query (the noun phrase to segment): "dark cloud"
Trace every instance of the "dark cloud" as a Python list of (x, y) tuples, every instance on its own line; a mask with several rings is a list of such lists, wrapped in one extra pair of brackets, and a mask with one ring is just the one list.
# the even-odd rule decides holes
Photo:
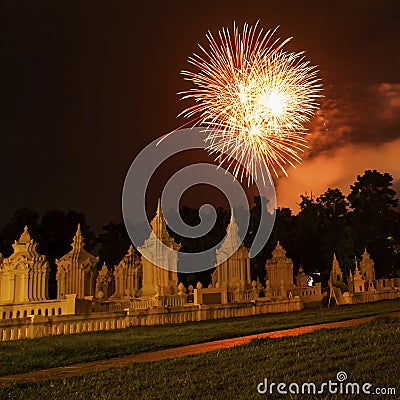
[(350, 144), (363, 146), (393, 141), (400, 137), (400, 84), (395, 83), (366, 84), (357, 82), (337, 87), (327, 86), (321, 104), (321, 108), (311, 124), (309, 142), (309, 150), (305, 153), (305, 158), (318, 156), (321, 152), (334, 150)]
[(303, 163), (295, 169), (289, 169), (289, 178), (281, 177), (277, 182), (277, 200), (279, 206), (288, 206), (297, 212), (300, 195), (305, 193), (318, 195), (326, 191), (328, 187), (339, 187), (343, 192), (348, 193), (350, 185), (355, 182), (357, 175), (362, 175), (366, 169), (376, 169), (382, 172), (390, 172), (394, 178), (394, 189), (400, 189), (400, 164), (398, 159), (400, 152), (400, 84), (396, 83), (362, 84), (355, 82), (338, 87), (327, 87), (325, 91), (321, 109), (313, 120), (310, 128), (309, 147), (303, 157)]

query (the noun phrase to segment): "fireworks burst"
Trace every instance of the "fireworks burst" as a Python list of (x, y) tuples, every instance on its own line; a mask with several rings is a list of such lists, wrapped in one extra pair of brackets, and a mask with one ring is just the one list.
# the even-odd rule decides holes
[[(317, 98), (321, 96), (322, 85), (317, 77), (317, 70), (304, 59), (304, 53), (286, 53), (282, 48), (291, 38), (281, 42), (272, 38), (276, 30), (263, 33), (257, 23), (253, 28), (245, 23), (242, 34), (234, 23), (233, 37), (227, 28), (218, 32), (219, 42), (214, 38), (210, 31), (207, 35), (209, 51), (198, 45), (202, 51), (202, 56), (195, 54), (188, 59), (198, 72), (182, 71), (185, 79), (193, 82), (195, 87), (179, 94), (183, 95), (182, 99), (194, 99), (196, 103), (179, 114), (189, 118), (194, 117), (194, 126), (205, 126), (208, 134), (206, 139), (208, 152), (216, 155), (220, 165), (226, 162), (236, 178), (247, 176), (249, 184), (260, 172), (265, 183), (266, 178), (259, 165), (265, 165), (269, 180), (272, 172), (277, 177), (279, 169), (287, 175), (285, 167), (301, 162), (300, 153), (307, 147), (305, 136), (308, 132), (304, 126), (318, 109)], [(240, 162), (246, 166), (246, 170), (240, 169)]]

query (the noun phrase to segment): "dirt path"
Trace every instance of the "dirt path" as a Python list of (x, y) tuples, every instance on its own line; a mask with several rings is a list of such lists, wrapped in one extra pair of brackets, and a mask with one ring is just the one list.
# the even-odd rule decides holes
[(307, 326), (240, 337), (209, 342), (138, 354), (85, 363), (76, 364), (68, 366), (45, 369), (26, 373), (0, 377), (0, 387), (8, 386), (13, 383), (33, 382), (50, 379), (61, 379), (80, 374), (94, 372), (98, 372), (110, 368), (118, 368), (127, 366), (133, 363), (150, 362), (192, 355), (220, 349), (224, 349), (249, 343), (252, 339), (271, 338), (279, 338), (289, 336), (296, 336), (322, 329), (340, 328), (354, 326), (371, 321), (381, 316), (391, 316), (400, 317), (400, 312), (395, 312), (384, 314), (348, 320), (340, 322), (334, 322)]

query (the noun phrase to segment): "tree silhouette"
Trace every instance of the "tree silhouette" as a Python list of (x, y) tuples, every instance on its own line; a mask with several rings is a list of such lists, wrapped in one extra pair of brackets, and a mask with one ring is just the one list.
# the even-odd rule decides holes
[(101, 262), (98, 264), (103, 264), (103, 261), (111, 269), (120, 262), (123, 257), (127, 252), (131, 244), (131, 241), (127, 233), (125, 226), (122, 222), (118, 223), (110, 222), (107, 225), (103, 226), (103, 232), (98, 237), (97, 242), (99, 245), (98, 254)]
[(0, 234), (1, 251), (4, 257), (8, 257), (13, 253), (12, 245), (21, 235), (23, 231), (25, 226), (28, 226), (29, 231), (33, 239), (38, 240), (39, 238), (39, 216), (36, 212), (32, 210), (27, 207), (22, 207), (17, 209), (9, 221), (6, 222), (3, 229), (1, 229)]
[[(307, 194), (300, 196), (300, 212), (295, 216), (289, 208), (279, 208), (275, 211), (275, 223), (270, 237), (261, 252), (251, 260), (251, 269), (252, 279), (260, 278), (262, 282), (265, 277), (265, 264), (279, 240), (294, 263), (295, 271), (301, 264), (307, 274), (319, 273), (320, 279), (326, 284), (329, 276), (334, 251), (345, 275), (354, 267), (354, 256), (360, 257), (366, 247), (375, 262), (377, 277), (388, 277), (394, 275), (400, 266), (400, 213), (395, 209), (400, 205), (392, 186), (393, 178), (389, 173), (367, 170), (350, 186), (351, 192), (346, 198), (338, 188), (330, 188), (317, 198)], [(51, 267), (49, 292), (52, 298), (56, 292), (56, 259), (71, 251), (71, 243), (79, 222), (85, 241), (85, 249), (96, 255), (96, 249), (101, 260), (99, 266), (105, 261), (109, 268), (117, 265), (127, 251), (131, 243), (123, 223), (110, 222), (103, 227), (103, 232), (97, 237), (86, 221), (85, 216), (81, 212), (53, 210), (47, 211), (41, 219), (36, 212), (24, 206), (16, 211), (0, 231), (0, 247), (5, 258), (12, 254), (12, 243), (19, 239), (26, 224), (31, 235), (39, 244), (38, 250), (48, 258)], [(224, 238), (231, 215), (229, 210), (217, 208), (217, 220), (210, 232), (200, 238), (193, 239), (179, 235), (168, 228), (170, 235), (180, 244), (183, 252), (198, 252), (209, 249)], [(267, 207), (266, 199), (258, 196), (254, 200), (255, 205), (250, 211), (249, 227), (244, 239), (245, 245), (250, 248), (259, 227), (262, 207)], [(179, 278), (185, 285), (192, 284), (194, 287), (199, 280), (206, 287), (210, 281), (211, 269), (197, 274), (179, 274)], [(179, 211), (182, 218), (190, 227), (200, 223), (199, 209), (185, 206)], [(235, 217), (240, 218), (246, 215), (244, 209), (235, 209)], [(201, 265), (204, 260), (197, 260)], [(274, 215), (267, 214), (272, 219)]]
[(343, 193), (337, 188), (333, 189), (329, 188), (325, 193), (317, 198), (317, 202), (320, 206), (320, 232), (323, 242), (323, 247), (324, 253), (323, 260), (325, 268), (325, 274), (329, 275), (333, 256), (335, 252), (341, 267), (346, 276), (354, 264), (354, 247), (349, 226), (349, 205)]
[(391, 188), (393, 179), (389, 173), (382, 174), (376, 170), (366, 170), (362, 176), (357, 176), (357, 180), (354, 184), (350, 186), (351, 191), (347, 198), (350, 204), (352, 211), (350, 224), (355, 247), (356, 254), (361, 254), (366, 246), (375, 262), (378, 277), (389, 276), (394, 273), (394, 266), (396, 262), (396, 255), (394, 244), (399, 242), (398, 232), (397, 227), (399, 215), (396, 211), (399, 201), (396, 197), (396, 192)]
[(84, 214), (76, 211), (69, 211), (68, 213), (58, 210), (50, 210), (45, 213), (42, 218), (39, 227), (39, 246), (38, 248), (41, 253), (46, 255), (50, 265), (49, 288), (49, 296), (52, 298), (56, 296), (56, 276), (57, 268), (55, 260), (68, 253), (71, 249), (71, 244), (79, 222), (85, 243), (85, 249), (90, 252), (94, 250), (96, 235), (86, 221)]

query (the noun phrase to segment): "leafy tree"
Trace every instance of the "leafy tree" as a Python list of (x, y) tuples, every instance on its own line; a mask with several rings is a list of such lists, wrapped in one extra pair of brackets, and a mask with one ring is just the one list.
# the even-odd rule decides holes
[(52, 210), (46, 212), (43, 216), (39, 228), (39, 251), (47, 256), (50, 265), (49, 288), (49, 294), (51, 298), (56, 296), (56, 275), (57, 267), (54, 261), (71, 251), (71, 244), (77, 229), (78, 223), (80, 223), (85, 242), (85, 249), (88, 251), (93, 251), (95, 244), (96, 235), (87, 223), (84, 214), (76, 211), (69, 211), (68, 213), (58, 210)]
[(393, 273), (394, 265), (396, 261), (396, 257), (394, 245), (397, 240), (396, 224), (400, 215), (395, 211), (399, 203), (399, 199), (395, 197), (397, 193), (391, 188), (393, 179), (389, 173), (382, 174), (376, 170), (366, 170), (362, 176), (357, 176), (357, 181), (350, 187), (351, 191), (347, 198), (350, 204), (352, 210), (351, 219), (351, 228), (356, 252), (360, 255), (366, 246), (375, 262), (377, 274), (381, 276), (388, 276)]
[(99, 246), (98, 254), (101, 262), (100, 261), (99, 265), (105, 262), (108, 267), (111, 268), (118, 264), (127, 252), (129, 248), (132, 243), (127, 233), (125, 226), (122, 222), (118, 223), (110, 222), (107, 225), (103, 226), (103, 232), (98, 237), (97, 242)]
[(303, 267), (306, 273), (325, 273), (326, 260), (323, 237), (321, 235), (321, 217), (323, 212), (321, 204), (311, 195), (301, 195), (300, 211), (296, 219), (298, 229), (297, 230), (296, 252), (298, 256), (299, 262)]
[(12, 245), (14, 241), (19, 239), (19, 238), (23, 232), (25, 226), (28, 226), (29, 231), (32, 237), (36, 240), (38, 240), (39, 232), (39, 223), (38, 225), (39, 216), (36, 212), (26, 207), (21, 208), (17, 209), (9, 221), (5, 225), (3, 229), (1, 230), (0, 235), (1, 251), (4, 257), (8, 257), (13, 253)]
[(49, 294), (50, 298), (55, 297), (56, 293), (56, 268), (55, 259), (59, 258), (70, 251), (72, 240), (77, 228), (78, 223), (80, 223), (82, 232), (85, 238), (85, 247), (89, 252), (94, 249), (96, 235), (87, 223), (85, 217), (82, 213), (75, 211), (70, 211), (67, 213), (57, 210), (48, 211), (44, 214), (39, 223), (39, 215), (25, 206), (16, 211), (0, 232), (0, 239), (4, 256), (9, 257), (12, 253), (12, 243), (19, 238), (23, 231), (25, 225), (28, 226), (29, 232), (34, 240), (38, 242), (38, 250), (41, 254), (46, 255), (50, 265), (49, 288)]
[[(260, 196), (254, 196), (254, 205), (250, 211), (250, 218), (248, 231), (245, 237), (244, 242), (246, 247), (250, 248), (260, 227), (261, 214), (263, 209), (267, 208), (268, 204), (268, 199)], [(272, 251), (274, 247), (274, 240), (273, 236), (275, 225), (270, 235), (271, 236), (265, 244), (262, 250), (255, 257), (250, 259), (251, 273), (251, 279), (254, 280), (258, 279), (262, 282), (265, 278), (266, 271), (265, 268), (266, 259), (271, 256)], [(267, 223), (272, 224), (274, 218), (276, 218), (276, 214), (272, 216), (269, 212), (267, 215)]]
[(349, 205), (343, 193), (337, 188), (333, 189), (329, 188), (325, 193), (317, 198), (317, 202), (320, 206), (320, 231), (324, 244), (324, 248), (326, 256), (326, 273), (329, 274), (330, 272), (333, 253), (335, 253), (340, 263), (342, 269), (347, 276), (349, 270), (353, 267), (354, 253), (354, 248), (349, 227), (349, 214), (348, 209)]
[(347, 215), (348, 209), (348, 203), (345, 197), (341, 191), (337, 188), (333, 189), (329, 188), (326, 192), (317, 198), (317, 203), (322, 206), (322, 217), (327, 220), (333, 221), (337, 224), (339, 222)]
[[(190, 238), (179, 235), (171, 230), (169, 232), (176, 242), (181, 244), (181, 251), (187, 253), (195, 253), (205, 251), (219, 243), (224, 237), (226, 233), (226, 229), (230, 220), (230, 212), (220, 207), (216, 208), (216, 221), (213, 227), (208, 233), (201, 237), (197, 238)], [(195, 287), (199, 280), (206, 288), (211, 281), (211, 275), (214, 269), (212, 268), (196, 273), (178, 273), (179, 280), (187, 287), (190, 283)], [(198, 208), (192, 208), (185, 205), (180, 211), (180, 216), (185, 223), (190, 226), (196, 226), (201, 222)], [(215, 258), (212, 260), (206, 260), (199, 256), (195, 261), (199, 264), (191, 266), (202, 268), (203, 265), (216, 262)]]
[(40, 239), (39, 238), (40, 251), (45, 254), (50, 260), (54, 260), (63, 256), (71, 250), (71, 244), (79, 223), (80, 225), (85, 244), (85, 249), (90, 252), (93, 251), (96, 243), (96, 235), (89, 225), (87, 223), (84, 214), (76, 211), (69, 211), (68, 213), (58, 210), (52, 210), (46, 212), (43, 216), (39, 227)]
[(330, 273), (333, 254), (335, 252), (344, 270), (349, 269), (353, 253), (353, 248), (350, 233), (348, 227), (348, 204), (344, 195), (339, 189), (335, 189), (329, 188), (325, 193), (316, 198), (306, 195), (301, 195), (300, 211), (295, 220), (294, 237), (290, 239), (293, 243), (291, 244), (293, 256), (292, 257), (296, 265), (301, 263), (306, 273), (318, 273), (320, 277), (319, 279), (326, 283)]
[[(269, 241), (267, 258), (272, 257), (272, 252), (276, 246), (277, 242), (279, 241), (286, 251), (286, 255), (292, 259), (296, 269), (301, 261), (297, 251), (298, 236), (298, 228), (296, 218), (292, 213), (292, 210), (288, 208), (277, 208), (275, 221), (272, 233)], [(265, 269), (265, 262), (264, 267)]]
[[(368, 170), (350, 187), (351, 191), (346, 198), (340, 190), (330, 188), (324, 193), (316, 198), (307, 194), (300, 196), (300, 212), (294, 216), (289, 208), (277, 208), (274, 215), (268, 214), (269, 223), (275, 218), (271, 236), (260, 253), (251, 260), (252, 279), (265, 280), (265, 264), (279, 240), (294, 262), (295, 270), (301, 264), (307, 274), (320, 273), (322, 282), (326, 282), (329, 276), (334, 251), (346, 275), (353, 266), (355, 254), (360, 256), (366, 246), (374, 260), (378, 277), (392, 275), (400, 266), (400, 214), (396, 209), (400, 203), (392, 187), (393, 177), (389, 174)], [(76, 211), (65, 212), (58, 210), (52, 210), (45, 213), (39, 222), (38, 214), (26, 207), (19, 208), (0, 231), (0, 245), (4, 256), (8, 257), (12, 252), (12, 243), (19, 238), (26, 224), (32, 236), (39, 244), (39, 251), (47, 256), (51, 266), (50, 281), (50, 295), (54, 297), (56, 285), (55, 277), (56, 269), (55, 260), (70, 251), (72, 240), (79, 222), (85, 239), (85, 247), (87, 251), (95, 253), (96, 247), (101, 260), (99, 267), (104, 260), (109, 267), (116, 265), (126, 253), (131, 243), (123, 223), (111, 222), (103, 227), (103, 231), (98, 238), (87, 223), (84, 215)], [(170, 235), (182, 246), (181, 250), (188, 253), (199, 252), (209, 249), (223, 239), (231, 216), (229, 210), (217, 208), (217, 221), (209, 233), (200, 238), (192, 239), (177, 234), (168, 228)], [(259, 229), (262, 209), (267, 207), (267, 200), (257, 195), (254, 199), (255, 206), (250, 210), (249, 228), (244, 239), (245, 245), (250, 248)], [(179, 279), (187, 286), (191, 283), (194, 287), (199, 280), (206, 287), (210, 281), (212, 269), (192, 274), (179, 274)], [(180, 211), (180, 216), (190, 227), (200, 224), (199, 209), (184, 206)], [(245, 216), (244, 209), (236, 209), (235, 214), (236, 219)], [(204, 261), (199, 257), (199, 267)]]

